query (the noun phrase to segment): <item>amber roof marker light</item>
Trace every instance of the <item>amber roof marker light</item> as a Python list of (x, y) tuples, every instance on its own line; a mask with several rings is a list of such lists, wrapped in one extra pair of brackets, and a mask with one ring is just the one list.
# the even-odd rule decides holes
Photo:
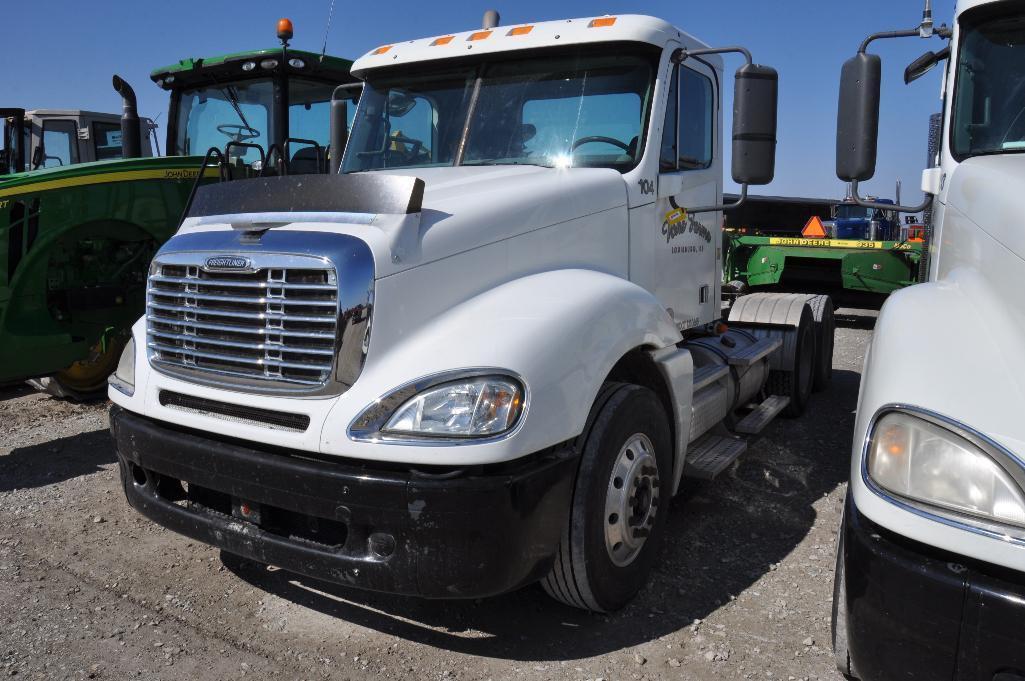
[(291, 39), (293, 38), (294, 32), (293, 24), (291, 20), (287, 18), (280, 18), (277, 23), (277, 37), (286, 46)]

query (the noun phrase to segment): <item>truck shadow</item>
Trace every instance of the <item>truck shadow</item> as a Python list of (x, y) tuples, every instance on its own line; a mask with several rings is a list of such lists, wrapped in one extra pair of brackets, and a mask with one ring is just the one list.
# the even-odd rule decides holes
[(874, 310), (850, 308), (841, 308), (835, 311), (835, 321), (838, 328), (856, 329), (863, 330), (873, 330), (878, 317), (878, 311)]
[[(673, 503), (662, 558), (646, 589), (625, 610), (609, 615), (589, 614), (560, 605), (548, 598), (537, 585), (484, 601), (431, 601), (362, 592), (267, 567), (223, 554), (222, 559), (229, 570), (250, 584), (306, 608), (383, 633), (454, 652), (524, 661), (560, 661), (604, 654), (673, 634), (709, 615), (756, 582), (793, 551), (816, 522), (814, 503), (848, 479), (851, 436), (860, 374), (836, 370), (830, 388), (815, 399), (805, 416), (795, 421), (773, 424), (728, 473), (710, 483), (686, 489)], [(822, 579), (829, 579), (832, 564), (825, 564)]]
[(100, 429), (93, 431), (48, 441), (40, 444), (13, 449), (8, 455), (0, 455), (0, 493), (21, 489), (41, 487), (101, 471), (102, 467), (116, 462), (115, 449), (108, 430)]

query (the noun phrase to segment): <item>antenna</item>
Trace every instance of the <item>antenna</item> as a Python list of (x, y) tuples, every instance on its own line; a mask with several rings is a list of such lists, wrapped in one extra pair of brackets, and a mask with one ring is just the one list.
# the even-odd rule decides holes
[(925, 0), (922, 21), (919, 28), (919, 35), (923, 38), (930, 38), (933, 34), (933, 27), (934, 27), (932, 11), (932, 4), (931, 0)]
[(333, 16), (333, 11), (335, 4), (335, 0), (331, 0), (331, 3), (329, 9), (329, 13), (326, 25), (325, 33), (321, 57), (322, 61), (326, 53), (327, 42)]

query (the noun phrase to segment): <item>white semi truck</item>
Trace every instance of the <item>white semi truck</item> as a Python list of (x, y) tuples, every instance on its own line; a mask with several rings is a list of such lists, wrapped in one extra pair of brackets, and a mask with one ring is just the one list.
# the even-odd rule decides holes
[(880, 58), (866, 51), (874, 39), (911, 36), (938, 37), (949, 43), (910, 64), (904, 76), (909, 83), (936, 64), (943, 64), (942, 119), (930, 166), (923, 174), (924, 205), (901, 208), (910, 212), (930, 207), (928, 282), (893, 294), (881, 310), (865, 363), (855, 427), (850, 485), (839, 539), (834, 594), (834, 647), (841, 672), (864, 681), (899, 679), (947, 679), (981, 681), (1022, 681), (1025, 677), (1025, 417), (1025, 297), (1019, 288), (1025, 277), (1025, 4), (1000, 0), (958, 0), (952, 27), (934, 28), (928, 5), (920, 28), (871, 36), (844, 68), (840, 93), (837, 146), (837, 176), (856, 185), (873, 175), (879, 114)]
[(814, 322), (829, 301), (786, 294), (740, 298), (723, 324), (720, 300), (723, 145), (722, 125), (723, 51), (744, 54), (746, 63), (736, 72), (732, 175), (742, 186), (770, 182), (774, 167), (777, 75), (739, 48), (709, 48), (664, 21), (645, 16), (607, 16), (504, 27), (490, 12), (482, 29), (380, 46), (354, 63), (353, 73), (366, 83), (349, 135), (342, 104), (335, 108), (333, 149), (348, 141), (338, 175), (229, 181), (200, 188), (177, 235), (162, 248), (151, 265), (147, 310), (111, 384), (111, 419), (127, 498), (138, 511), (169, 528), (255, 560), (354, 587), (439, 598), (488, 596), (541, 580), (548, 593), (567, 604), (600, 612), (620, 608), (643, 586), (663, 538), (669, 500), (687, 476), (711, 479), (744, 451), (748, 438), (781, 412), (797, 417), (806, 407), (816, 371), (831, 365), (831, 343), (817, 341), (828, 325)]

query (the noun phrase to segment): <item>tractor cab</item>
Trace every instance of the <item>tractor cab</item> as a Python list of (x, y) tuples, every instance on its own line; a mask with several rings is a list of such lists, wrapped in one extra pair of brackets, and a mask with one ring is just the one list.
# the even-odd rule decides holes
[(279, 25), (278, 36), (282, 43), (280, 47), (200, 59), (187, 59), (152, 72), (151, 80), (171, 94), (167, 139), (167, 154), (171, 156), (207, 156), (217, 161), (227, 177), (250, 177), (269, 174), (294, 174), (326, 172), (328, 167), (329, 118), (332, 95), (341, 82), (345, 91), (342, 98), (359, 99), (360, 85), (350, 74), (351, 62), (340, 58), (293, 49), (287, 45), (292, 35), (291, 23), (284, 19)]
[[(123, 158), (121, 127), (121, 117), (113, 114), (79, 110), (40, 109), (27, 111), (16, 108), (1, 108), (0, 115), (3, 121), (3, 148), (0, 152), (0, 176), (41, 169), (65, 167), (81, 163)], [(141, 119), (141, 156), (153, 156), (150, 139), (157, 126), (149, 119)]]

